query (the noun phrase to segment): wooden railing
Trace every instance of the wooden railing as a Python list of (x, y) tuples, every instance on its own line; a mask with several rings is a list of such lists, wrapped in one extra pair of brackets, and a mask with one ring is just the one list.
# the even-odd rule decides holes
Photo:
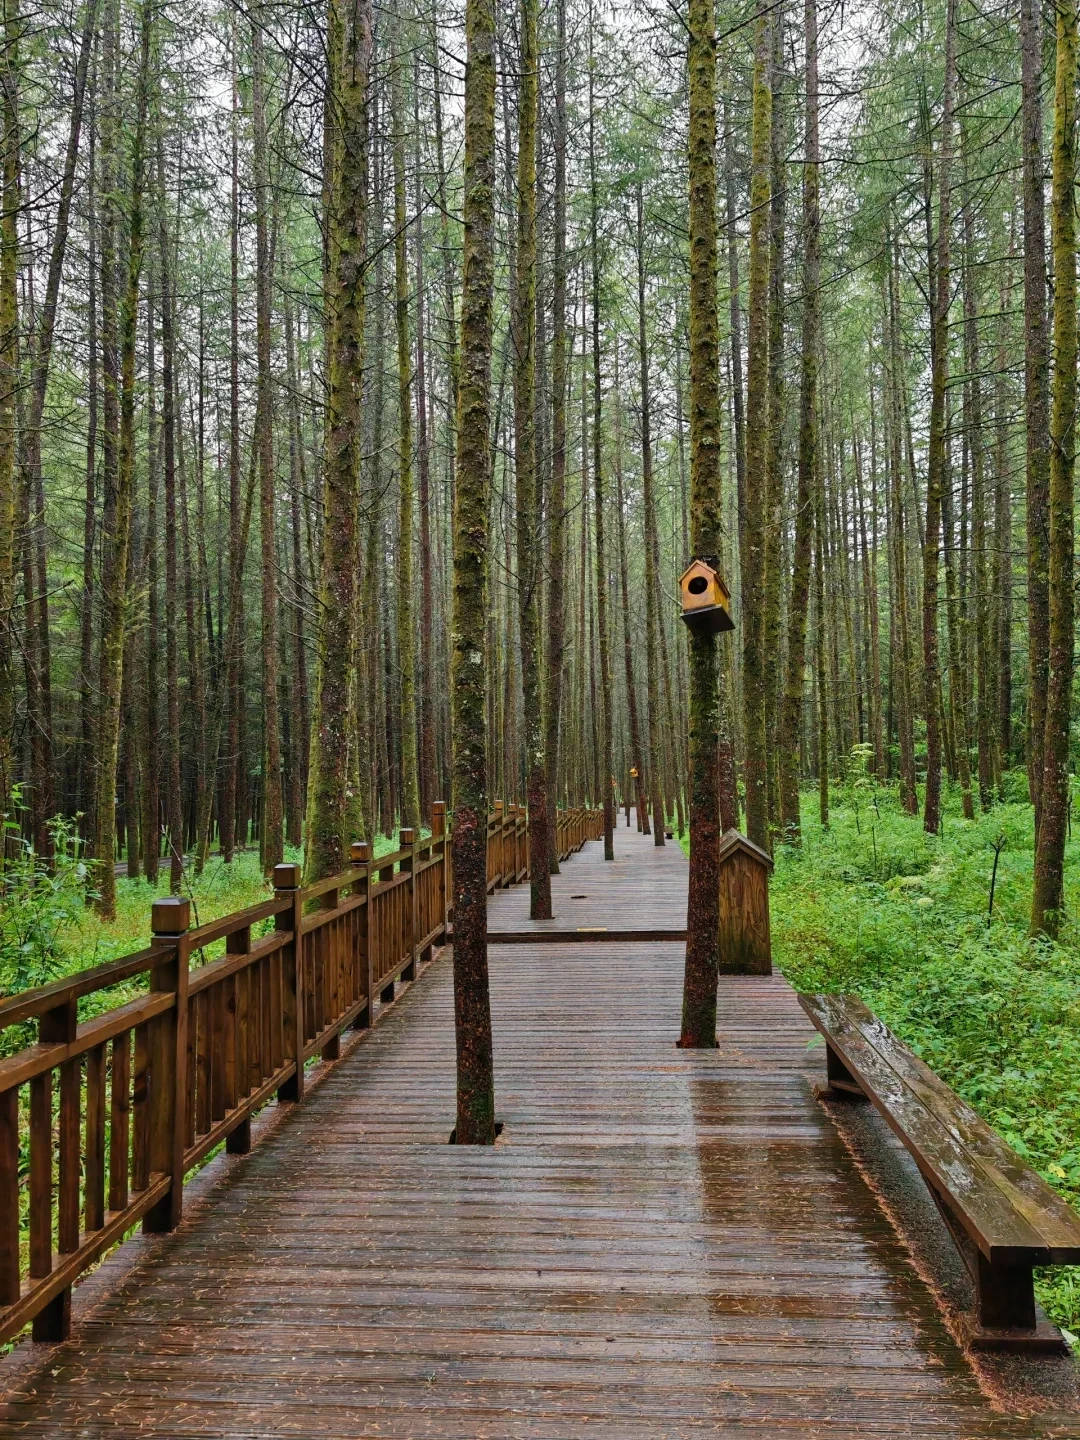
[[(502, 802), (496, 800), (494, 812), (488, 820), (487, 883), (488, 892), (518, 883), (528, 878), (528, 836), (526, 807), (513, 805), (504, 807)], [(582, 808), (557, 811), (556, 834), (558, 859), (562, 861), (588, 841), (603, 838), (603, 811)]]
[[(310, 1059), (337, 1060), (342, 1030), (373, 1023), (376, 999), (390, 1001), (399, 980), (410, 980), (446, 936), (451, 888), (444, 804), (434, 806), (433, 834), (422, 841), (403, 829), (398, 851), (373, 859), (366, 843), (353, 844), (349, 870), (303, 889), (298, 864), (275, 867), (273, 899), (192, 929), (187, 899), (161, 899), (152, 906), (152, 944), (144, 950), (0, 1002), (0, 1029), (36, 1022), (37, 1040), (0, 1064), (0, 1344), (32, 1322), (34, 1340), (54, 1341), (69, 1333), (71, 1283), (140, 1222), (145, 1232), (171, 1231), (181, 1218), (184, 1178), (223, 1142), (231, 1154), (251, 1149), (251, 1117), (273, 1096), (293, 1102), (303, 1099), (305, 1066)], [(499, 804), (487, 827), (489, 889), (517, 883), (529, 874), (525, 810)], [(574, 810), (557, 814), (560, 859), (602, 833), (602, 811)], [(99, 1012), (80, 1020), (80, 1003)], [(133, 983), (146, 989), (129, 999)]]

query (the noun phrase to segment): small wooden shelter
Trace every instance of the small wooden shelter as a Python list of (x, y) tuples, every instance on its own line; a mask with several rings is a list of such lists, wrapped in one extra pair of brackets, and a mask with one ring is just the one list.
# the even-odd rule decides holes
[(682, 619), (692, 631), (703, 633), (717, 633), (735, 629), (730, 610), (730, 593), (716, 570), (702, 560), (693, 560), (679, 580)]
[(767, 975), (772, 974), (768, 884), (773, 865), (772, 856), (732, 827), (722, 835), (719, 850), (719, 967), (721, 973)]

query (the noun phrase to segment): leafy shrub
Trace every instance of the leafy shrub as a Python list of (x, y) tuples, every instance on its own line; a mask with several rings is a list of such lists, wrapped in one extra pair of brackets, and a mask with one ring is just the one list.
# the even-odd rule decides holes
[(82, 844), (71, 822), (58, 817), (50, 823), (55, 855), (51, 868), (28, 846), (19, 840), (17, 854), (5, 858), (0, 876), (0, 992), (7, 995), (44, 984), (66, 971), (67, 941), (82, 921), (87, 899), (95, 896), (89, 888), (90, 869), (82, 854)]

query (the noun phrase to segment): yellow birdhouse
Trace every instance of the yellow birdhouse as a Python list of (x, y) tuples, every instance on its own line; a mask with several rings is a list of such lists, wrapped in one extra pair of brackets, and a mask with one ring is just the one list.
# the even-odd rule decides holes
[(718, 633), (735, 629), (730, 610), (730, 593), (718, 573), (704, 561), (694, 559), (680, 578), (680, 596), (682, 608), (682, 618), (691, 630), (700, 633)]

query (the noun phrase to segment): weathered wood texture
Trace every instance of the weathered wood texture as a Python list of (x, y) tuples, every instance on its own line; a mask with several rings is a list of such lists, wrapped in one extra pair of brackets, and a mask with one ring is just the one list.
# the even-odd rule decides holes
[[(719, 1050), (678, 1051), (683, 946), (507, 945), (491, 952), (499, 1143), (492, 1149), (447, 1146), (455, 1114), (451, 966), (443, 959), (256, 1149), (208, 1182), (204, 1200), (108, 1293), (108, 1266), (93, 1282), (105, 1295), (68, 1341), (28, 1374), (0, 1408), (4, 1434), (179, 1437), (434, 1437), (557, 1440), (594, 1435), (623, 1440), (781, 1436), (1033, 1440), (1039, 1424), (991, 1412), (926, 1289), (807, 1082), (824, 1078), (823, 1048), (806, 1051), (812, 1029), (779, 976), (721, 980)], [(677, 848), (619, 829), (614, 867), (591, 844), (553, 880), (556, 918), (583, 892), (601, 900), (582, 917), (604, 921), (610, 884), (624, 924), (676, 926), (686, 902), (686, 864)], [(521, 891), (501, 891), (491, 902), (493, 927), (523, 929)]]
[[(230, 1153), (247, 1153), (252, 1116), (274, 1096), (290, 1102), (303, 1097), (305, 1066), (316, 1057), (336, 1061), (344, 1028), (371, 1024), (377, 1002), (390, 1002), (399, 979), (410, 980), (446, 935), (450, 885), (444, 806), (438, 802), (431, 836), (422, 840), (403, 829), (398, 850), (372, 861), (366, 844), (353, 845), (351, 868), (301, 891), (299, 865), (276, 866), (274, 899), (190, 930), (188, 901), (160, 901), (153, 906), (154, 942), (148, 950), (0, 1002), (0, 1027), (37, 1022), (38, 1041), (0, 1063), (0, 1342), (31, 1322), (37, 1340), (62, 1340), (68, 1331), (71, 1283), (140, 1221), (148, 1232), (172, 1230), (181, 1216), (184, 1178), (224, 1141)], [(527, 879), (527, 821), (518, 807), (489, 819), (489, 874), (493, 888)], [(600, 832), (602, 813), (580, 810), (559, 814), (558, 840), (563, 858)], [(27, 1116), (29, 1243), (20, 1255), (20, 1105)], [(109, 988), (145, 976), (146, 994), (109, 1009)], [(79, 1003), (93, 1002), (94, 1013), (80, 1022)]]
[(728, 830), (721, 839), (719, 858), (719, 969), (724, 974), (770, 975), (772, 970), (769, 901), (769, 876), (772, 869), (772, 858), (736, 830)]
[(914, 1158), (973, 1277), (978, 1309), (967, 1325), (970, 1344), (983, 1349), (1038, 1350), (1067, 1353), (1062, 1336), (1037, 1310), (1031, 1274), (1035, 1265), (1080, 1264), (1080, 1216), (983, 1121), (979, 1115), (891, 1033), (856, 996), (806, 995), (799, 997), (803, 1009), (827, 1041), (827, 1065), (830, 1091), (845, 1099), (856, 1093), (870, 1099)]

